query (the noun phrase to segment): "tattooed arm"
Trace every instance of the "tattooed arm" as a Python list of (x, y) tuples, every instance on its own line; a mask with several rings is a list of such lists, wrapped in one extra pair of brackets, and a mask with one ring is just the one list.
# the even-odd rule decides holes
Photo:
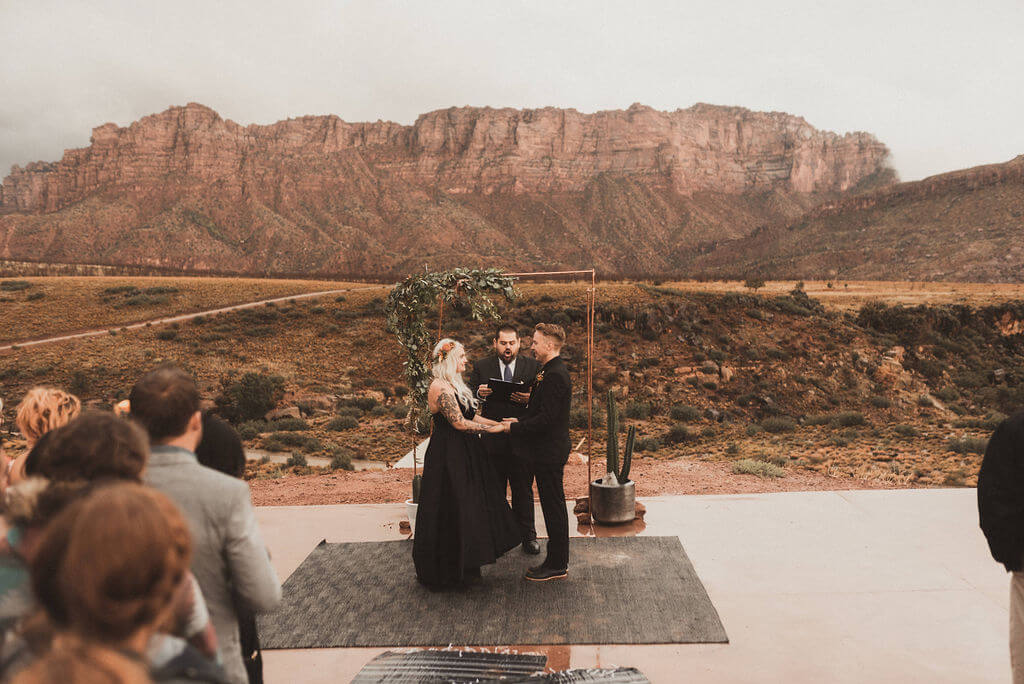
[(442, 414), (454, 428), (461, 431), (472, 433), (479, 433), (487, 431), (487, 426), (468, 420), (463, 416), (454, 393), (450, 391), (442, 391), (438, 397), (438, 404), (439, 410)]

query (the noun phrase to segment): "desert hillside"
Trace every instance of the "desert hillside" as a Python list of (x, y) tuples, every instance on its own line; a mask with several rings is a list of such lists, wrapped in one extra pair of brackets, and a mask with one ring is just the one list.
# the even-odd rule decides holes
[(79, 264), (116, 264), (226, 273), (269, 274), (324, 274), (395, 279), (423, 266), (498, 265), (513, 269), (593, 266), (608, 276), (679, 273), (700, 245), (745, 237), (761, 226), (790, 221), (823, 202), (893, 181), (886, 146), (867, 133), (838, 134), (817, 130), (799, 116), (701, 104), (667, 113), (636, 104), (628, 109), (585, 114), (569, 109), (519, 110), (463, 107), (424, 113), (411, 127), (388, 122), (350, 124), (332, 116), (309, 116), (268, 125), (240, 126), (202, 105), (192, 104), (151, 115), (123, 128), (110, 123), (94, 129), (89, 147), (67, 151), (61, 160), (15, 166), (0, 187), (0, 259)]

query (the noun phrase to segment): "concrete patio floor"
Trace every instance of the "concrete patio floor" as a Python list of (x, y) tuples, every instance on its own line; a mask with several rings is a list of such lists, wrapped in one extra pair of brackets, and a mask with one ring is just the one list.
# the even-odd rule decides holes
[[(520, 649), (547, 653), (553, 667), (636, 666), (654, 682), (1005, 682), (1010, 680), (1007, 642), (1009, 576), (991, 558), (977, 524), (976, 493), (973, 489), (777, 493), (756, 495), (646, 497), (647, 525), (638, 534), (678, 536), (717, 609), (731, 642), (723, 645), (613, 645), (551, 646)], [(280, 578), (286, 578), (322, 538), (330, 542), (393, 540), (401, 537), (398, 524), (405, 516), (404, 504), (258, 508), (257, 514)], [(263, 651), (267, 682), (347, 682), (383, 648)], [(571, 519), (571, 534), (590, 534)]]

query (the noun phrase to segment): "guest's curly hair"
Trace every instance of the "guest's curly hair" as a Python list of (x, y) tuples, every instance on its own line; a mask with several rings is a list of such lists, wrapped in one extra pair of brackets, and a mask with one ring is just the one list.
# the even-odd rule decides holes
[(58, 388), (39, 386), (28, 391), (18, 407), (15, 422), (21, 433), (31, 446), (45, 434), (72, 421), (81, 412), (81, 401), (75, 396)]

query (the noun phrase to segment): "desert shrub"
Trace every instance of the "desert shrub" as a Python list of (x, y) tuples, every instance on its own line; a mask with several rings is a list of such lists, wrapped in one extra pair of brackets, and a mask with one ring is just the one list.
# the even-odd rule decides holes
[(45, 296), (43, 292), (30, 292), (26, 297), (26, 301), (37, 301), (43, 299)]
[(179, 287), (169, 286), (152, 286), (154, 287), (149, 287), (142, 290), (142, 294), (155, 295), (163, 295), (176, 294), (180, 292)]
[(0, 282), (0, 291), (14, 292), (26, 290), (32, 286), (30, 282), (22, 280), (4, 280)]
[(409, 410), (408, 405), (404, 404), (399, 404), (392, 407), (392, 417), (399, 419), (403, 419), (407, 417)]
[(750, 474), (765, 478), (780, 478), (785, 476), (785, 470), (778, 466), (764, 461), (749, 459), (741, 459), (732, 464), (732, 472), (735, 474)]
[(889, 398), (882, 396), (872, 396), (869, 400), (873, 407), (880, 408), (889, 408), (892, 406), (892, 402)]
[(952, 451), (963, 454), (973, 453), (974, 454), (984, 454), (988, 444), (988, 439), (968, 436), (958, 438), (950, 438), (947, 442), (947, 448)]
[(745, 287), (754, 291), (758, 289), (762, 288), (766, 285), (765, 281), (761, 278), (757, 277), (749, 277), (744, 280), (744, 287)]
[(353, 406), (344, 406), (346, 407), (338, 408), (335, 412), (337, 416), (350, 416), (356, 418), (358, 418), (363, 415), (364, 412), (357, 407)]
[(739, 445), (734, 442), (730, 442), (727, 446), (725, 450), (726, 454), (731, 455), (737, 455), (741, 452)]
[(241, 423), (238, 427), (238, 433), (243, 440), (250, 440), (256, 438), (263, 432), (269, 431), (269, 425), (265, 421), (259, 420), (251, 420)]
[(685, 383), (692, 386), (697, 386), (700, 382), (699, 378), (694, 375), (685, 377)]
[(681, 423), (673, 424), (666, 436), (667, 442), (674, 444), (685, 442), (694, 438), (694, 436), (690, 429), (687, 425)]
[(783, 349), (776, 347), (768, 347), (765, 351), (766, 356), (772, 359), (785, 361), (790, 359), (791, 357), (790, 353)]
[(288, 467), (307, 467), (308, 463), (305, 455), (294, 451), (288, 458), (285, 465)]
[(966, 418), (958, 420), (953, 423), (954, 427), (961, 428), (970, 428), (977, 429), (994, 430), (1007, 416), (1000, 412), (995, 412), (983, 417)]
[(328, 450), (329, 455), (331, 456), (330, 469), (335, 470), (341, 469), (350, 471), (355, 469), (352, 462), (355, 455), (353, 451), (347, 448), (333, 444)]
[(866, 422), (864, 415), (858, 412), (844, 412), (836, 415), (835, 420), (836, 424), (840, 426), (847, 427), (862, 425)]
[(156, 333), (155, 337), (160, 340), (169, 341), (177, 339), (178, 335), (178, 331), (173, 329), (164, 329), (166, 330), (161, 330)]
[(832, 423), (833, 417), (828, 414), (817, 414), (806, 417), (805, 424), (811, 426), (827, 425)]
[(789, 464), (790, 458), (784, 455), (779, 455), (757, 454), (756, 459), (779, 467), (783, 467)]
[(911, 425), (902, 424), (898, 424), (893, 427), (894, 432), (901, 437), (909, 438), (916, 437), (920, 434), (917, 428)]
[(357, 428), (359, 424), (358, 420), (354, 417), (350, 416), (339, 416), (328, 422), (325, 426), (327, 430), (336, 431), (343, 431)]
[(764, 428), (762, 426), (755, 423), (746, 425), (745, 431), (748, 436), (753, 436), (758, 434), (764, 431)]
[(789, 418), (780, 416), (765, 418), (760, 422), (760, 426), (766, 431), (772, 433), (776, 433), (791, 432), (797, 429), (797, 423)]
[(248, 372), (236, 379), (228, 379), (222, 382), (222, 393), (216, 400), (220, 414), (230, 421), (237, 423), (243, 421), (260, 419), (283, 397), (284, 379), (276, 375), (265, 375), (254, 372)]
[(707, 360), (707, 355), (704, 353), (699, 351), (694, 353), (693, 357), (695, 362), (701, 363)]
[(646, 420), (650, 418), (652, 411), (651, 403), (645, 402), (631, 401), (626, 404), (623, 412), (626, 418), (642, 420)]
[(725, 352), (718, 350), (713, 350), (709, 352), (709, 356), (711, 360), (720, 363), (724, 362), (727, 358), (727, 354)]
[(952, 386), (946, 386), (933, 392), (934, 396), (945, 402), (949, 402), (954, 401), (960, 398), (960, 394), (956, 388)]
[(916, 402), (919, 407), (928, 408), (932, 408), (932, 403), (928, 396), (920, 395)]
[(395, 397), (405, 397), (408, 393), (409, 390), (408, 387), (402, 384), (398, 384), (393, 387), (393, 392)]
[(718, 390), (718, 383), (714, 381), (705, 381), (701, 383), (702, 387), (709, 390)]
[(368, 412), (370, 416), (377, 417), (382, 417), (390, 414), (390, 412), (386, 406), (378, 405)]
[(274, 421), (270, 425), (270, 429), (277, 431), (304, 431), (309, 429), (308, 423), (304, 420), (300, 418), (288, 417), (284, 417)]
[(674, 405), (670, 411), (670, 416), (673, 420), (687, 422), (691, 422), (700, 419), (701, 415), (701, 411), (696, 407), (688, 405)]
[(746, 393), (736, 397), (735, 402), (736, 400), (737, 405), (745, 407), (753, 403), (756, 399), (756, 395), (751, 393)]
[(641, 438), (636, 441), (636, 451), (641, 452), (657, 452), (661, 447), (661, 442), (658, 438), (651, 437)]
[(983, 373), (974, 371), (967, 371), (965, 372), (956, 374), (953, 378), (955, 385), (962, 388), (975, 388), (982, 387), (988, 384), (987, 376)]
[(379, 404), (376, 398), (370, 397), (352, 397), (339, 399), (336, 405), (338, 408), (353, 407), (357, 408), (362, 411), (369, 411)]

